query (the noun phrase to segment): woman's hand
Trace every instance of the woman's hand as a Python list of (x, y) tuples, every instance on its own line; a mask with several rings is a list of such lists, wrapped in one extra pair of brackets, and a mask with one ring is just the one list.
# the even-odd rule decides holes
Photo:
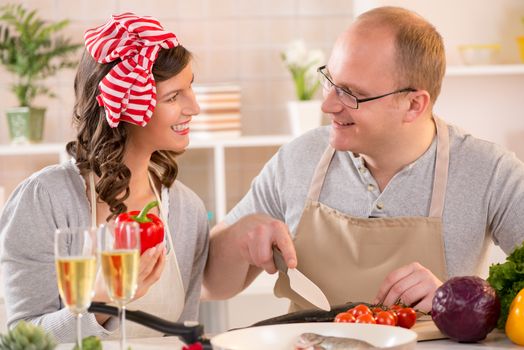
[(161, 242), (154, 247), (145, 250), (140, 259), (138, 281), (138, 287), (133, 300), (138, 299), (145, 295), (148, 291), (160, 278), (165, 267), (166, 253), (165, 243)]
[[(163, 271), (165, 264), (166, 257), (165, 259), (166, 252), (165, 245), (163, 242), (153, 247), (148, 249), (141, 255), (139, 264), (138, 285), (134, 298), (132, 300), (138, 299), (145, 295), (154, 284), (160, 277)], [(94, 290), (95, 292), (92, 301), (97, 302), (110, 303), (111, 300), (107, 292), (107, 290), (101, 269), (100, 269), (97, 275)], [(101, 314), (94, 314), (99, 324), (103, 325), (109, 317), (109, 315)]]

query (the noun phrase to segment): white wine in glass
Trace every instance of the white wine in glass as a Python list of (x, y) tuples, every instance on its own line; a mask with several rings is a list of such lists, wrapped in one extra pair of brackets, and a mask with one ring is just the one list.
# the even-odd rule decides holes
[(81, 344), (82, 339), (81, 330), (81, 314), (86, 312), (92, 300), (97, 267), (96, 253), (97, 245), (96, 241), (97, 237), (96, 228), (78, 227), (74, 228), (61, 228), (56, 231), (55, 236), (55, 260), (59, 293), (63, 302), (70, 311), (75, 315), (77, 326), (76, 342), (79, 349), (82, 349)]
[(119, 309), (120, 327), (120, 346), (121, 350), (125, 349), (126, 336), (125, 331), (125, 305), (134, 297), (138, 284), (138, 277), (140, 253), (140, 231), (139, 224), (135, 222), (124, 222), (116, 223), (112, 221), (103, 226), (100, 232), (101, 235), (99, 239), (102, 270), (109, 296)]
[(113, 301), (121, 306), (122, 306), (129, 302), (136, 292), (139, 262), (139, 253), (136, 249), (123, 250), (106, 251), (102, 252), (101, 256), (104, 278), (106, 282), (108, 293)]

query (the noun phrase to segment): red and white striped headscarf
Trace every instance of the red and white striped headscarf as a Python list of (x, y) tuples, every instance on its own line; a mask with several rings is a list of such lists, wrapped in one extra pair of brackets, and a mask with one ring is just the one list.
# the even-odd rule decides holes
[(100, 95), (96, 96), (100, 106), (104, 106), (106, 113), (106, 118), (111, 127), (117, 127), (120, 121), (125, 121), (138, 125), (145, 126), (150, 119), (156, 104), (156, 90), (152, 67), (161, 48), (166, 49), (176, 47), (179, 43), (175, 34), (165, 31), (160, 23), (154, 18), (147, 16), (140, 17), (130, 13), (112, 16), (108, 23), (95, 28), (86, 30), (84, 36), (86, 48), (96, 61), (100, 63), (108, 63), (118, 59), (122, 60), (106, 75), (99, 85)]

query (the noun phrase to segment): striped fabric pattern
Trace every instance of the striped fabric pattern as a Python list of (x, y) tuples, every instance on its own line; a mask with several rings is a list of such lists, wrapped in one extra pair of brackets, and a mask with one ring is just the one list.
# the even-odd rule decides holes
[(165, 31), (160, 23), (152, 17), (146, 16), (137, 16), (132, 13), (125, 13), (120, 15), (115, 15), (104, 25), (85, 31), (84, 36), (86, 48), (95, 60), (100, 63), (109, 63), (118, 59), (122, 60), (103, 78), (99, 85), (100, 94), (96, 97), (99, 105), (104, 107), (107, 121), (111, 127), (117, 127), (120, 121), (124, 121), (138, 125), (145, 126), (152, 116), (156, 103), (156, 90), (152, 67), (161, 48), (169, 49), (178, 46), (179, 43), (175, 34)]

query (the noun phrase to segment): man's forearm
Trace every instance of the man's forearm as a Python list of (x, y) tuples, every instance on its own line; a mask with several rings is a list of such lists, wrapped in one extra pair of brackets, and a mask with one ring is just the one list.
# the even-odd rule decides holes
[(250, 265), (242, 256), (238, 244), (238, 235), (241, 233), (235, 232), (235, 226), (227, 226), (221, 223), (214, 227), (211, 233), (209, 252), (208, 259), (204, 273), (202, 296), (203, 299), (226, 299), (232, 297), (240, 292), (250, 284), (263, 269)]

